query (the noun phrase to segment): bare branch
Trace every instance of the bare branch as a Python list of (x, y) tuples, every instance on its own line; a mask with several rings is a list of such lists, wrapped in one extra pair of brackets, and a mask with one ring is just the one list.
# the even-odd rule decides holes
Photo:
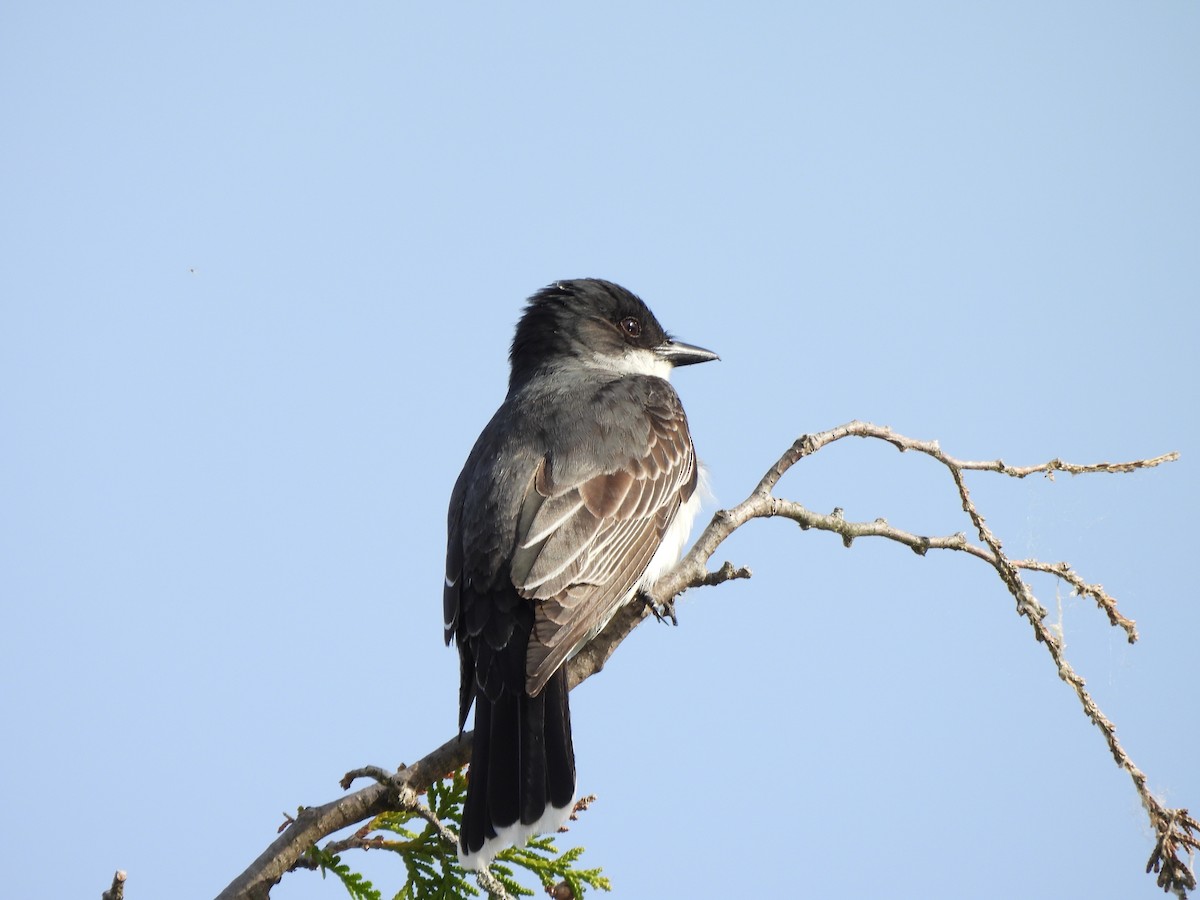
[(1056, 458), (1042, 464), (1024, 467), (1014, 467), (1006, 465), (1000, 460), (983, 462), (961, 461), (947, 457), (960, 469), (965, 470), (991, 471), (1017, 478), (1023, 478), (1031, 474), (1042, 473), (1052, 479), (1054, 472), (1061, 471), (1070, 474), (1108, 473), (1112, 474), (1133, 472), (1138, 469), (1155, 467), (1165, 463), (1179, 460), (1179, 455), (1176, 451), (1149, 459), (1118, 463), (1104, 462), (1085, 465), (1070, 464)]
[(121, 870), (117, 870), (114, 875), (111, 887), (102, 893), (102, 900), (124, 900), (124, 887), (127, 876), (125, 871)]
[(218, 895), (218, 900), (237, 898), (267, 899), (272, 886), (318, 841), (349, 826), (372, 819), (381, 813), (411, 808), (418, 793), (446, 774), (462, 767), (469, 760), (471, 734), (467, 733), (451, 739), (416, 763), (401, 769), (385, 781), (376, 783), (321, 806), (302, 808), (292, 824), (240, 875)]
[[(359, 778), (371, 778), (377, 782), (385, 785), (391, 782), (395, 774), (378, 766), (365, 766), (346, 773), (339, 783), (344, 790), (348, 790), (352, 783)], [(403, 770), (407, 767), (402, 763), (398, 770)]]
[[(1118, 611), (1116, 601), (1098, 585), (1089, 585), (1066, 564), (1051, 565), (1034, 560), (1010, 561), (972, 501), (963, 474), (965, 470), (989, 471), (1020, 478), (1038, 472), (1066, 471), (1073, 474), (1130, 472), (1179, 459), (1175, 452), (1144, 460), (1078, 465), (1055, 459), (1037, 466), (1011, 467), (999, 460), (991, 462), (963, 462), (944, 453), (935, 441), (918, 441), (896, 433), (889, 428), (855, 421), (818, 434), (801, 436), (764, 476), (750, 497), (731, 510), (719, 511), (681, 563), (653, 588), (649, 601), (665, 604), (683, 590), (705, 583), (707, 563), (717, 548), (736, 528), (753, 518), (784, 516), (804, 526), (838, 533), (848, 547), (857, 536), (883, 536), (906, 545), (922, 555), (930, 549), (953, 549), (967, 552), (991, 564), (1017, 603), (1017, 612), (1029, 621), (1036, 639), (1047, 647), (1061, 679), (1072, 687), (1087, 717), (1099, 728), (1118, 766), (1128, 773), (1159, 839), (1152, 862), (1164, 890), (1190, 890), (1196, 885), (1190, 870), (1178, 856), (1178, 850), (1195, 845), (1196, 826), (1183, 810), (1166, 809), (1148, 789), (1145, 776), (1133, 762), (1117, 738), (1115, 727), (1101, 710), (1063, 654), (1062, 640), (1044, 623), (1047, 613), (1020, 574), (1021, 569), (1047, 572), (1063, 579), (1082, 595), (1091, 596), (1106, 613), (1111, 624), (1123, 628), (1130, 642), (1136, 640), (1136, 625)], [(965, 512), (984, 546), (971, 545), (962, 535), (930, 539), (894, 529), (882, 520), (869, 523), (849, 523), (839, 514), (823, 515), (811, 512), (796, 502), (776, 499), (771, 492), (792, 465), (829, 444), (848, 436), (881, 439), (903, 451), (912, 450), (932, 457), (947, 467)]]
[(1093, 598), (1099, 608), (1105, 612), (1111, 625), (1122, 628), (1126, 633), (1129, 644), (1136, 643), (1138, 636), (1134, 621), (1122, 615), (1117, 608), (1115, 599), (1105, 592), (1102, 585), (1086, 583), (1066, 562), (1046, 563), (1036, 560), (1015, 560), (1012, 564), (1018, 568), (1052, 574), (1071, 585), (1075, 594)]
[[(1088, 718), (1100, 729), (1117, 765), (1129, 774), (1158, 838), (1146, 871), (1157, 871), (1159, 887), (1183, 897), (1196, 881), (1179, 853), (1200, 849), (1197, 838), (1200, 826), (1184, 809), (1165, 809), (1149, 791), (1144, 774), (1136, 767), (1116, 737), (1115, 726), (1106, 718), (1064, 656), (1062, 641), (1044, 621), (1047, 613), (1020, 574), (1023, 570), (1049, 574), (1069, 584), (1075, 593), (1093, 598), (1113, 626), (1123, 628), (1130, 643), (1137, 639), (1135, 623), (1119, 612), (1116, 601), (1097, 584), (1089, 584), (1066, 563), (1009, 559), (974, 505), (964, 479), (965, 471), (986, 471), (1020, 479), (1038, 472), (1052, 478), (1055, 471), (1073, 474), (1123, 473), (1156, 466), (1178, 459), (1177, 452), (1128, 462), (1079, 465), (1056, 459), (1035, 466), (1013, 467), (1001, 461), (962, 461), (944, 453), (936, 442), (914, 440), (882, 426), (853, 421), (824, 432), (800, 436), (765, 474), (746, 500), (731, 509), (718, 511), (678, 565), (654, 585), (645, 598), (649, 604), (628, 603), (568, 665), (568, 681), (571, 688), (601, 670), (616, 648), (656, 606), (671, 611), (674, 599), (686, 589), (752, 576), (749, 570), (726, 562), (714, 572), (707, 565), (723, 541), (750, 519), (780, 517), (795, 521), (803, 528), (837, 533), (848, 548), (859, 537), (880, 537), (902, 544), (923, 557), (931, 550), (954, 550), (972, 555), (994, 568), (1016, 602), (1018, 613), (1030, 622), (1035, 638), (1046, 646), (1061, 678), (1071, 686)], [(963, 509), (981, 543), (973, 544), (963, 533), (926, 537), (894, 527), (881, 518), (868, 522), (848, 522), (837, 509), (829, 515), (813, 512), (797, 502), (774, 497), (773, 490), (792, 465), (832, 443), (850, 436), (882, 440), (902, 451), (914, 451), (935, 459), (948, 470)], [(376, 783), (321, 807), (302, 809), (293, 823), (217, 898), (267, 898), (271, 886), (319, 839), (388, 811), (419, 808), (414, 797), (439, 778), (468, 762), (471, 740), (470, 732), (450, 740), (418, 762), (393, 773), (372, 766), (352, 771), (342, 780), (345, 789), (358, 777), (371, 777)], [(480, 882), (491, 893), (493, 885)]]

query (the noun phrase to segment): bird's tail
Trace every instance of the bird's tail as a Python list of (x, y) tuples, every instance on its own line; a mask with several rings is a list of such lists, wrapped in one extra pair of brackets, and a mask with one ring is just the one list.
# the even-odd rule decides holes
[(572, 811), (575, 793), (575, 768), (565, 670), (560, 668), (536, 697), (504, 689), (496, 700), (488, 700), (481, 691), (476, 697), (475, 727), (467, 793), (460, 832), (459, 858), (465, 869), (485, 868), (497, 852), (512, 844), (522, 845), (531, 835), (556, 831)]

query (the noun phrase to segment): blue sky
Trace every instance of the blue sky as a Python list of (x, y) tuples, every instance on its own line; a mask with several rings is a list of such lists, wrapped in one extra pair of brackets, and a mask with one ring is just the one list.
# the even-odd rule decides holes
[[(130, 898), (213, 896), (272, 839), (283, 811), (332, 799), (347, 768), (415, 760), (456, 727), (456, 657), (440, 643), (445, 501), (470, 444), (504, 394), (507, 343), (524, 297), (552, 279), (598, 275), (635, 289), (679, 338), (718, 350), (723, 360), (676, 376), (719, 504), (736, 504), (797, 435), (861, 417), (973, 459), (1113, 461), (1180, 450), (1181, 462), (1134, 476), (970, 481), (979, 506), (1013, 555), (1065, 560), (1115, 594), (1143, 637), (1131, 648), (1092, 606), (1039, 579), (1034, 590), (1064, 626), (1068, 653), (1156, 792), (1172, 806), (1200, 807), (1194, 680), (1200, 625), (1193, 574), (1200, 267), (1200, 12), (1194, 3), (671, 4), (9, 4), (0, 14), (0, 171), (0, 579), (6, 890), (19, 897), (96, 895), (124, 867)], [(758, 522), (735, 535), (715, 558), (753, 567), (755, 579), (686, 595), (678, 629), (644, 626), (572, 700), (581, 789), (601, 798), (571, 833), (625, 896), (1158, 897), (1143, 869), (1153, 843), (1135, 794), (993, 574), (972, 560), (799, 531), (787, 522)], [(966, 530), (951, 484), (930, 461), (861, 441), (831, 447), (788, 474), (778, 492), (815, 508), (934, 534)], [(338, 884), (297, 873), (274, 891), (281, 900), (343, 896)], [(373, 855), (363, 865), (380, 886), (399, 888), (400, 869)]]

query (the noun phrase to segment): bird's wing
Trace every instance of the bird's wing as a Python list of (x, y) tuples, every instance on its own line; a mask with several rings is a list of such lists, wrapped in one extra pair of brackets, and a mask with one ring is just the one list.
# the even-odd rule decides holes
[(684, 412), (674, 391), (654, 392), (645, 407), (647, 438), (634, 454), (606, 471), (560, 481), (553, 454), (542, 459), (523, 501), (510, 577), (521, 596), (536, 601), (535, 620), (526, 655), (526, 688), (534, 696), (563, 662), (601, 629), (636, 587), (681, 505), (693, 495), (697, 481), (696, 459)]

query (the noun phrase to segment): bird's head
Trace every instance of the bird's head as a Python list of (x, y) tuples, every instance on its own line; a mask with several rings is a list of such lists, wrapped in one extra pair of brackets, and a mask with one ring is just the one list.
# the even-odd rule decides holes
[(509, 354), (511, 367), (510, 390), (517, 388), (536, 373), (566, 367), (605, 370), (620, 374), (645, 374), (668, 378), (672, 368), (717, 359), (717, 355), (711, 351), (675, 340), (664, 330), (652, 312), (638, 296), (618, 285), (598, 278), (555, 282), (531, 297), (516, 330)]

